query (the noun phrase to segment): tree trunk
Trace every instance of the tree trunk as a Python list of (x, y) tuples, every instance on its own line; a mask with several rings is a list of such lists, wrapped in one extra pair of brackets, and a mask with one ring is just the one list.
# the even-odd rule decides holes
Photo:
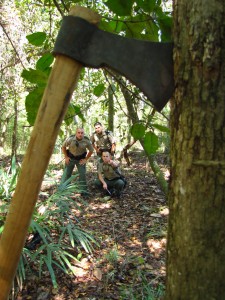
[(108, 129), (113, 132), (114, 130), (114, 113), (115, 115), (114, 102), (112, 86), (110, 85), (109, 84), (108, 91), (108, 101), (109, 99), (108, 104)]
[(225, 299), (225, 232), (224, 228), (225, 220), (225, 104), (225, 2), (212, 0), (199, 1), (191, 0), (174, 0), (174, 60), (176, 89), (171, 111), (171, 177), (169, 197), (169, 206), (170, 212), (168, 233), (167, 266), (167, 286), (165, 299), (170, 300), (182, 299), (189, 300)]
[(17, 135), (18, 119), (18, 103), (15, 95), (14, 102), (14, 120), (12, 136), (12, 148), (11, 157), (16, 156), (17, 154)]
[[(158, 164), (153, 155), (148, 155), (146, 151), (145, 150), (144, 145), (142, 141), (140, 141), (141, 144), (145, 152), (149, 162), (152, 170), (161, 188), (165, 195), (167, 195), (168, 189), (168, 185), (160, 168), (158, 165)], [(130, 118), (133, 124), (137, 123), (139, 120), (139, 118), (133, 106), (131, 97), (129, 93), (124, 87), (124, 85), (121, 85), (121, 90), (124, 96), (128, 111)]]

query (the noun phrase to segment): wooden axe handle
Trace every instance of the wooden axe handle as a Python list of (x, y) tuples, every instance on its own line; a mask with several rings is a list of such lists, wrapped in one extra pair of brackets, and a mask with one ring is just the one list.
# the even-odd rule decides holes
[[(0, 300), (4, 300), (8, 298), (17, 267), (25, 241), (28, 229), (45, 172), (55, 144), (56, 138), (76, 84), (78, 80), (82, 65), (70, 58), (60, 55), (57, 56), (45, 90), (27, 150), (23, 161), (21, 171), (16, 188), (9, 210), (6, 220), (3, 233), (0, 240)], [(81, 7), (75, 7), (70, 10), (70, 15), (81, 17), (96, 25), (100, 20), (99, 15), (91, 10)]]

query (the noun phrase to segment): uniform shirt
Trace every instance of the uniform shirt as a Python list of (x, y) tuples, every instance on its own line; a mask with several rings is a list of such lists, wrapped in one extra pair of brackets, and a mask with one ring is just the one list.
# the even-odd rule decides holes
[(74, 156), (78, 156), (83, 154), (86, 150), (87, 149), (91, 152), (95, 151), (94, 150), (94, 149), (91, 142), (89, 138), (85, 136), (84, 137), (82, 140), (77, 140), (75, 135), (68, 137), (63, 143), (62, 146), (65, 147), (69, 148), (70, 154), (71, 152)]
[(103, 174), (103, 177), (109, 180), (115, 179), (116, 178), (120, 178), (120, 174), (119, 176), (115, 171), (116, 170), (118, 170), (118, 166), (117, 168), (113, 168), (111, 165), (107, 164), (103, 163), (105, 162), (100, 162), (98, 168), (98, 174)]
[(112, 144), (116, 143), (115, 142), (115, 139), (112, 134), (111, 132), (102, 131), (102, 133), (100, 134), (96, 133), (96, 132), (92, 134), (91, 138), (90, 139), (93, 145), (94, 143), (98, 148), (105, 149), (111, 149)]

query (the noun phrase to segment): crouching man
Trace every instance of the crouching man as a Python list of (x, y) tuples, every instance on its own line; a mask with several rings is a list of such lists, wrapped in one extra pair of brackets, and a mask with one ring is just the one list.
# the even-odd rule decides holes
[(125, 185), (124, 181), (121, 177), (120, 171), (118, 167), (119, 167), (119, 163), (117, 161), (113, 160), (112, 159), (111, 154), (108, 152), (103, 152), (102, 155), (102, 161), (99, 162), (98, 171), (98, 179), (96, 179), (95, 183), (96, 187), (101, 188), (102, 188), (110, 194), (115, 193), (116, 198), (120, 198), (123, 189)]

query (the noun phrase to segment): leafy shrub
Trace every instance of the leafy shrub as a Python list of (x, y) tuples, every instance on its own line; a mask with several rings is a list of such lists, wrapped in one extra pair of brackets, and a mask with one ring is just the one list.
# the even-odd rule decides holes
[(77, 209), (81, 208), (70, 197), (72, 193), (77, 192), (78, 188), (76, 184), (69, 184), (59, 189), (43, 202), (38, 202), (36, 206), (32, 221), (30, 226), (30, 230), (33, 234), (37, 234), (38, 238), (37, 247), (28, 242), (24, 249), (23, 254), (27, 259), (21, 260), (17, 273), (20, 283), (25, 279), (25, 273), (24, 271), (31, 263), (38, 264), (39, 268), (39, 278), (47, 268), (50, 274), (53, 286), (57, 288), (56, 270), (59, 269), (66, 273), (75, 273), (73, 265), (71, 261), (78, 261), (82, 256), (81, 248), (88, 253), (92, 253), (93, 248), (93, 244), (97, 244), (96, 240), (86, 231), (82, 229), (77, 218), (71, 218), (70, 213), (72, 207)]
[[(57, 288), (56, 274), (56, 270), (59, 269), (66, 273), (75, 272), (71, 261), (75, 261), (80, 259), (82, 255), (82, 249), (88, 253), (91, 253), (93, 249), (93, 244), (97, 245), (97, 243), (90, 233), (84, 230), (76, 217), (71, 217), (70, 213), (71, 209), (82, 209), (70, 196), (78, 191), (77, 183), (69, 184), (62, 184), (52, 195), (41, 201), (37, 202), (29, 230), (29, 235), (34, 237), (27, 241), (20, 258), (16, 275), (16, 281), (19, 288), (21, 289), (26, 278), (26, 274), (28, 270), (32, 272), (31, 265), (37, 265), (39, 270), (39, 276), (41, 277), (44, 271), (48, 270), (50, 274), (53, 286)], [(15, 190), (19, 169), (14, 158), (11, 166), (8, 170), (0, 169), (0, 173), (2, 180), (0, 183), (0, 234), (4, 228), (4, 224), (10, 201), (12, 194)], [(76, 179), (76, 175), (71, 178)], [(79, 199), (80, 203), (83, 200)]]

